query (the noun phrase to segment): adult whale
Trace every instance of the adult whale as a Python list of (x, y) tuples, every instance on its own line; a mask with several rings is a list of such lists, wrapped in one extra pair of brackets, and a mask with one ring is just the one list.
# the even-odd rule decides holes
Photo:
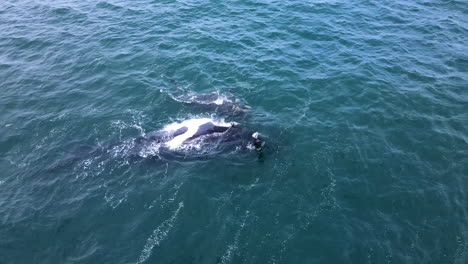
[(159, 130), (136, 139), (135, 147), (140, 155), (143, 156), (147, 153), (159, 154), (161, 150), (166, 150), (178, 152), (183, 152), (189, 154), (204, 153), (218, 149), (229, 150), (227, 149), (242, 150), (255, 150), (260, 153), (265, 144), (258, 132), (248, 132), (245, 128), (234, 122), (229, 123), (211, 118), (194, 118), (170, 124)]

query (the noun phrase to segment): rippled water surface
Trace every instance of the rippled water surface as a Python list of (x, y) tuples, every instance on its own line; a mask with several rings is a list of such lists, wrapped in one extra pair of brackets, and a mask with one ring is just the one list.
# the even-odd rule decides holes
[[(93, 1), (54, 1), (2, 0), (0, 10), (0, 263), (457, 263), (468, 263), (468, 7), (466, 1), (359, 1), (321, 0), (299, 1), (115, 0)], [(217, 113), (174, 100), (171, 96), (179, 88), (191, 93), (231, 94), (253, 108), (244, 119), (226, 118), (262, 135), (267, 143), (262, 158), (254, 151), (224, 151), (195, 156), (187, 154), (162, 158), (156, 151), (139, 155), (126, 155), (133, 140), (179, 120), (216, 117)]]

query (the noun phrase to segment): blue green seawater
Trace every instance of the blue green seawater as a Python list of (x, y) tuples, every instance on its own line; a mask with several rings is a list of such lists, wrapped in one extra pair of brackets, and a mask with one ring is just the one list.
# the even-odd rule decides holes
[[(163, 0), (74, 0), (3, 0), (0, 4), (0, 263), (468, 263), (468, 3), (456, 0), (375, 1), (365, 0), (253, 1)], [(122, 144), (177, 120), (212, 115), (173, 100), (169, 94), (180, 87), (196, 93), (233, 93), (253, 108), (242, 126), (261, 133), (268, 145), (261, 160), (254, 153), (229, 151), (201, 158), (162, 160), (155, 156), (130, 160)], [(122, 147), (109, 154), (105, 149), (115, 144)]]

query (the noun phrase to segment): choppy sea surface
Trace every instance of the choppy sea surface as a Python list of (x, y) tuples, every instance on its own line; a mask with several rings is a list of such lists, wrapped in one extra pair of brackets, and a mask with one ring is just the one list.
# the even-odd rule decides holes
[[(146, 0), (56, 1), (2, 0), (0, 10), (0, 263), (456, 263), (468, 263), (468, 2), (447, 0), (386, 1), (351, 0), (269, 1)], [(243, 127), (260, 133), (268, 144), (261, 158), (252, 151), (225, 151), (210, 155), (161, 158), (154, 152), (146, 152), (137, 157), (126, 155), (132, 141), (168, 124), (192, 118), (212, 117), (216, 114), (174, 100), (170, 95), (178, 88), (193, 93), (233, 94), (252, 108), (247, 117), (239, 122)]]

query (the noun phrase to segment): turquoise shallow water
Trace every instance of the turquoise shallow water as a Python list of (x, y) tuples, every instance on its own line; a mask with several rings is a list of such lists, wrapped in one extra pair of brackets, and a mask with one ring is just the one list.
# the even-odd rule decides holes
[[(468, 8), (465, 1), (342, 1), (338, 0), (296, 1), (152, 1), (148, 0), (54, 1), (1, 1), (0, 7), (0, 263), (468, 263)], [(171, 99), (172, 90), (182, 87), (196, 93), (233, 93), (253, 108), (241, 125), (264, 134), (268, 147), (261, 160), (252, 152), (229, 151), (200, 158), (159, 159), (155, 157), (134, 159), (126, 156), (124, 147), (109, 153), (109, 146), (119, 146), (176, 120), (212, 115)]]

